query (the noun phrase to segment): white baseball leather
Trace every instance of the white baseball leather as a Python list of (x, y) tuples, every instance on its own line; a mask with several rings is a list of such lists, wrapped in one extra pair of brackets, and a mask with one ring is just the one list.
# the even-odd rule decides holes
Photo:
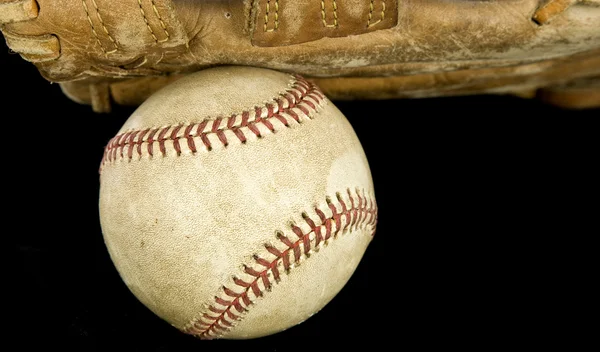
[(177, 81), (154, 95), (135, 111), (115, 138), (108, 144), (101, 167), (100, 213), (105, 240), (112, 259), (126, 284), (137, 297), (155, 313), (179, 329), (202, 338), (251, 338), (271, 334), (300, 323), (319, 310), (337, 294), (353, 273), (374, 233), (377, 213), (370, 171), (362, 148), (352, 128), (340, 111), (313, 85), (299, 77), (259, 68), (223, 67), (202, 71)]

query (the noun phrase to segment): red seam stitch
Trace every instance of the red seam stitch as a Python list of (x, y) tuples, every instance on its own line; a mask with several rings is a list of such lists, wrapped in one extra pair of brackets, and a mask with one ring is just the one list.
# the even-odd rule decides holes
[(291, 266), (289, 258), (289, 250), (287, 250), (283, 252), (282, 257), (282, 262), (284, 267), (284, 271), (289, 272)]
[(324, 96), (319, 92), (315, 90), (307, 94), (306, 97), (313, 99), (314, 101), (318, 103), (320, 100), (324, 99)]
[(213, 323), (213, 329), (223, 330), (227, 330), (227, 328), (220, 325), (218, 320)]
[(306, 115), (308, 116), (309, 115), (308, 110), (309, 109), (306, 109), (303, 105), (299, 104), (296, 107), (300, 110)]
[(113, 151), (112, 153), (109, 153), (109, 160), (111, 161), (116, 160), (116, 153), (117, 147), (119, 140), (119, 138), (118, 138), (114, 137), (116, 138), (112, 141), (112, 145)]
[(303, 231), (297, 226), (292, 224), (291, 227), (292, 231), (299, 237), (297, 238), (301, 238), (305, 235), (301, 232)]
[(350, 224), (352, 219), (351, 216), (351, 212), (347, 211), (347, 207), (343, 199), (339, 193), (337, 194), (336, 195), (338, 200), (342, 207), (342, 209), (341, 213), (345, 214), (346, 218), (346, 222), (342, 231), (345, 232)]
[(219, 314), (224, 313), (225, 310), (223, 309), (218, 309), (213, 306), (209, 306), (209, 310), (215, 313)]
[(186, 137), (189, 149), (195, 154), (197, 152), (194, 140), (193, 139), (193, 135), (192, 137), (191, 131), (193, 128), (194, 124), (191, 124), (187, 126), (184, 132), (184, 136)]
[[(275, 133), (275, 130), (272, 124), (265, 118), (266, 119), (262, 119), (261, 122), (273, 133)], [(270, 118), (273, 116), (268, 117)]]
[(217, 119), (213, 121), (211, 132), (217, 134), (217, 136), (223, 145), (226, 147), (228, 146), (228, 142), (226, 137), (222, 129), (219, 129), (220, 124), (222, 120), (222, 117), (218, 117)]
[[(328, 200), (328, 203), (329, 207), (332, 212), (332, 216), (331, 220), (335, 222), (336, 228), (335, 232), (333, 234), (334, 238), (335, 238), (340, 229), (341, 221), (341, 217), (337, 212), (337, 210), (335, 206), (331, 201), (332, 200)], [(330, 236), (331, 234), (331, 227), (328, 232)], [(327, 240), (329, 237), (325, 239)]]
[(262, 296), (262, 291), (258, 288), (257, 281), (254, 281), (250, 286), (252, 290), (254, 295), (258, 297), (258, 296)]
[[(377, 204), (374, 204), (375, 213), (373, 215), (372, 213), (372, 218), (370, 224), (372, 225), (376, 225), (377, 221), (377, 218), (376, 213), (377, 215), (378, 208)], [(372, 202), (374, 202), (373, 199)]]
[(209, 121), (210, 120), (204, 120), (200, 123), (199, 123), (196, 134), (196, 136), (201, 136), (204, 132), (204, 130)]
[(236, 321), (240, 319), (241, 318), (237, 315), (236, 315), (229, 310), (226, 310), (226, 313), (229, 318), (233, 320), (237, 320)]
[(224, 306), (228, 306), (232, 304), (232, 301), (228, 301), (218, 297), (217, 295), (215, 298), (215, 301), (219, 304)]
[(218, 118), (214, 120), (212, 126), (211, 131), (212, 133), (216, 133), (219, 129), (219, 126), (222, 120), (222, 117), (218, 117)]
[(158, 138), (159, 148), (162, 155), (164, 156), (166, 155), (166, 151), (165, 144), (166, 138), (165, 136), (168, 131), (171, 128), (169, 127), (164, 127), (160, 132)]
[[(292, 231), (296, 234), (299, 239), (306, 239), (302, 242), (306, 245), (306, 240), (308, 240), (308, 244), (310, 247), (310, 239), (305, 237), (300, 228), (294, 225), (292, 225)], [(301, 258), (301, 254), (299, 246), (299, 243), (296, 243), (294, 248), (294, 252), (296, 263)], [(306, 252), (306, 246), (305, 248), (305, 254)]]
[[(321, 231), (321, 227), (313, 227), (316, 229), (315, 234), (316, 237), (315, 242), (315, 246), (317, 246), (323, 241), (323, 237)], [(328, 221), (325, 215), (319, 208), (315, 207), (315, 211), (319, 217), (321, 221), (322, 224), (324, 224)]]
[(242, 294), (239, 294), (233, 291), (226, 287), (223, 287), (225, 294), (231, 297), (237, 298)]
[(138, 139), (137, 146), (137, 152), (141, 157), (142, 153), (141, 148), (142, 148), (143, 140), (144, 136), (151, 130), (149, 128), (142, 131)]
[(241, 143), (245, 144), (246, 142), (246, 138), (244, 133), (239, 128), (235, 128), (231, 131), (233, 131), (236, 136), (237, 136)]
[(227, 123), (227, 127), (228, 129), (232, 129), (234, 125), (236, 119), (236, 115), (233, 115), (229, 117)]
[(277, 236), (277, 238), (287, 246), (290, 248), (292, 248), (294, 244), (282, 233), (280, 232), (278, 232), (276, 236)]
[(131, 134), (129, 140), (129, 146), (127, 154), (128, 159), (131, 160), (132, 160), (133, 156), (133, 149), (135, 145), (134, 141), (136, 136), (142, 131), (140, 131), (138, 130)]
[(294, 255), (294, 260), (297, 264), (300, 260), (302, 255), (301, 252), (300, 245), (300, 241), (295, 243), (294, 243), (293, 247)]
[(233, 325), (223, 318), (222, 317), (219, 321), (228, 328), (234, 327), (233, 326)]
[(129, 132), (125, 133), (119, 141), (120, 156), (122, 160), (124, 157), (124, 152), (126, 141), (132, 133), (134, 131)]
[(208, 120), (203, 120), (198, 126), (196, 135), (200, 137), (202, 142), (205, 146), (208, 151), (212, 150), (212, 148), (209, 141), (204, 132), (204, 130), (207, 124), (208, 124)]
[(257, 277), (261, 275), (261, 273), (257, 271), (250, 267), (246, 266), (244, 266), (244, 272), (252, 276)]
[(271, 267), (271, 269), (275, 282), (279, 283), (281, 279), (280, 277), (279, 270), (276, 263)]
[(289, 122), (284, 117), (279, 114), (275, 114), (274, 117), (280, 121), (285, 127), (289, 127)]
[(238, 278), (234, 277), (233, 280), (236, 285), (246, 288), (248, 288), (251, 284), (244, 281)]
[(361, 195), (357, 189), (358, 203), (358, 207), (359, 211), (356, 212), (359, 214), (355, 215), (356, 221), (354, 225), (357, 226), (356, 224), (360, 223), (360, 222), (362, 219), (362, 215), (363, 215), (361, 210), (363, 209), (363, 200)]
[[(245, 307), (244, 309), (239, 302), (239, 298), (235, 298), (232, 304), (235, 309), (240, 313), (243, 313), (245, 311)], [(246, 294), (246, 292), (243, 293)]]
[(249, 111), (244, 111), (242, 114), (242, 120), (240, 126), (241, 127), (246, 127), (248, 125), (249, 115)]
[(227, 147), (229, 143), (228, 142), (225, 133), (224, 134), (223, 130), (220, 130), (216, 133), (223, 146)]
[(305, 236), (304, 238), (303, 236), (304, 253), (305, 255), (309, 255), (311, 249), (310, 242), (310, 238), (307, 236)]
[(173, 142), (174, 150), (175, 148), (177, 156), (179, 156), (181, 155), (181, 151), (179, 139), (181, 139), (176, 136), (182, 127), (182, 125), (178, 125), (178, 126), (174, 128), (170, 136), (170, 138)]
[[(314, 208), (322, 223), (318, 227), (306, 213), (301, 214), (311, 230), (303, 234), (298, 226), (292, 225), (292, 231), (299, 236), (298, 240), (293, 242), (281, 232), (277, 232), (276, 237), (289, 248), (282, 252), (271, 245), (265, 244), (265, 249), (276, 257), (270, 262), (256, 255), (252, 256), (256, 263), (264, 267), (263, 271), (258, 271), (248, 266), (244, 266), (244, 271), (253, 277), (252, 282), (247, 282), (234, 277), (233, 281), (239, 288), (243, 289), (243, 293), (237, 293), (223, 285), (224, 293), (228, 296), (236, 298), (232, 301), (225, 300), (215, 296), (215, 302), (224, 308), (220, 309), (209, 306), (209, 310), (220, 315), (211, 316), (204, 313), (203, 317), (212, 322), (208, 324), (199, 319), (191, 323), (190, 327), (186, 328), (185, 332), (206, 339), (217, 337), (222, 333), (230, 330), (234, 325), (224, 319), (226, 315), (233, 320), (241, 320), (240, 316), (234, 314), (230, 311), (234, 308), (240, 313), (248, 310), (242, 306), (239, 301), (240, 296), (247, 307), (253, 304), (247, 294), (251, 290), (256, 297), (264, 295), (257, 282), (261, 280), (266, 290), (270, 290), (272, 285), (268, 278), (268, 271), (272, 270), (274, 281), (279, 282), (280, 278), (277, 266), (281, 261), (287, 272), (292, 268), (289, 262), (289, 251), (299, 249), (301, 242), (305, 247), (305, 255), (308, 255), (306, 240), (310, 241), (310, 236), (313, 231), (317, 237), (317, 231), (324, 225), (327, 232), (326, 241), (331, 233), (331, 223), (335, 220), (336, 226), (334, 237), (340, 230), (340, 223), (342, 215), (346, 217), (346, 227), (350, 221), (356, 221), (355, 230), (361, 225), (371, 225), (376, 216), (377, 207), (373, 198), (368, 206), (366, 196), (360, 194), (359, 190), (356, 190), (356, 196), (359, 200), (357, 204), (351, 191), (347, 189), (351, 207), (347, 208), (340, 194), (335, 195), (342, 209), (339, 213), (328, 197), (326, 201), (333, 214), (328, 218), (320, 209)], [(360, 221), (351, 214), (360, 212)], [(361, 201), (364, 196), (366, 201)], [(366, 216), (370, 216), (369, 221)]]
[(288, 93), (292, 94), (295, 100), (296, 105), (301, 99), (299, 95), (297, 95), (297, 90), (290, 89), (288, 92)]
[(309, 85), (305, 80), (301, 79), (299, 80), (298, 81), (298, 87), (302, 88), (306, 91), (310, 90)]
[(247, 127), (259, 138), (263, 137), (262, 136), (260, 132), (254, 124), (249, 124)]
[(210, 321), (214, 321), (218, 319), (218, 317), (215, 317), (211, 316), (206, 313), (204, 313), (202, 317)]
[[(219, 117), (212, 121), (212, 125), (209, 131), (204, 131), (210, 120), (206, 119), (197, 124), (196, 136), (200, 138), (207, 150), (211, 151), (213, 146), (207, 135), (211, 133), (216, 134), (222, 145), (226, 147), (229, 142), (224, 131), (231, 130), (242, 143), (246, 143), (247, 139), (240, 127), (248, 127), (252, 133), (261, 139), (262, 135), (257, 126), (261, 122), (272, 134), (276, 131), (270, 119), (274, 118), (278, 120), (286, 127), (290, 127), (289, 121), (281, 114), (288, 114), (298, 123), (303, 122), (293, 108), (297, 108), (308, 118), (312, 118), (310, 110), (316, 110), (318, 106), (325, 98), (317, 86), (294, 74), (296, 80), (290, 88), (278, 98), (274, 99), (274, 103), (267, 103), (264, 107), (255, 107), (255, 121), (249, 122), (249, 110), (241, 113), (242, 118), (239, 126), (234, 126), (238, 115), (233, 115), (227, 118), (226, 127), (219, 128), (223, 119)], [(181, 126), (171, 126), (160, 128), (131, 131), (115, 136), (107, 144), (101, 165), (115, 161), (119, 152), (119, 157), (124, 158), (124, 148), (128, 145), (127, 157), (133, 160), (134, 146), (138, 145), (135, 151), (141, 158), (142, 154), (142, 143), (148, 143), (147, 151), (150, 156), (154, 156), (154, 143), (158, 142), (161, 155), (166, 156), (165, 142), (169, 140), (173, 141), (173, 147), (179, 157), (181, 153), (181, 139), (185, 138), (189, 149), (193, 154), (198, 151), (191, 131), (196, 124), (192, 123), (186, 127), (183, 136), (178, 136)], [(262, 117), (262, 108), (266, 108), (266, 117)], [(166, 138), (167, 132), (173, 127), (172, 133)], [(157, 133), (159, 134), (157, 140), (153, 139)], [(150, 133), (144, 142), (144, 138), (149, 131)], [(136, 142), (132, 136), (138, 137)], [(287, 107), (284, 106), (287, 100)]]
[(212, 147), (210, 141), (207, 136), (206, 134), (202, 134), (201, 137), (201, 139), (207, 150), (210, 151), (212, 150)]
[(267, 272), (263, 272), (261, 275), (261, 278), (263, 282), (263, 286), (264, 285), (266, 290), (269, 291), (271, 290), (271, 284), (268, 278)]
[(148, 153), (152, 158), (153, 156), (153, 150), (154, 138), (155, 134), (159, 131), (159, 128), (156, 128), (150, 132), (148, 139)]
[(325, 223), (325, 227), (326, 231), (325, 240), (326, 242), (331, 236), (331, 228), (333, 220), (332, 219), (328, 219)]
[(248, 306), (252, 303), (247, 295), (247, 292), (244, 292), (241, 297), (245, 305)]
[(309, 105), (312, 109), (316, 109), (315, 105), (311, 102), (308, 100), (306, 100), (302, 103)]
[[(258, 263), (266, 267), (268, 267), (271, 263), (266, 260), (262, 258), (257, 255), (253, 256), (254, 260)], [(281, 256), (283, 254), (279, 253), (275, 255), (277, 255)]]
[(288, 109), (290, 109), (294, 107), (295, 105), (294, 98), (288, 91), (284, 96), (284, 97), (288, 103)]
[(301, 121), (299, 117), (294, 111), (290, 110), (286, 112), (298, 123), (301, 123)]
[(263, 118), (261, 117), (262, 115), (262, 110), (260, 107), (256, 107), (255, 110), (255, 118), (254, 123), (250, 123), (247, 127), (259, 138), (263, 137), (262, 136), (260, 132), (256, 126), (258, 123), (262, 122)]
[[(318, 231), (316, 228), (317, 228), (315, 223), (309, 218), (308, 214), (304, 213), (302, 214), (304, 221), (308, 224), (310, 229), (315, 229), (315, 235), (317, 237), (321, 236), (316, 234), (318, 232), (320, 232), (320, 228)], [(309, 255), (311, 248), (310, 240), (309, 236), (304, 236), (304, 243), (303, 241), (304, 247), (304, 251), (305, 255)], [(315, 245), (319, 245), (317, 241)]]
[(314, 91), (313, 89), (313, 93), (317, 95), (320, 100), (325, 99), (325, 95), (318, 89), (315, 89)]

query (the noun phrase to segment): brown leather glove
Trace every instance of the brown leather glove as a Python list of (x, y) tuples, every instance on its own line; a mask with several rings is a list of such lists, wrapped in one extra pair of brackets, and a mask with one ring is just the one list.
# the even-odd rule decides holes
[(600, 0), (490, 0), (486, 1), (408, 0), (313, 0), (309, 1), (275, 0), (232, 1), (176, 0), (0, 0), (0, 24), (8, 46), (36, 65), (44, 77), (51, 81), (60, 82), (64, 92), (73, 100), (92, 105), (96, 111), (109, 111), (111, 103), (137, 105), (159, 88), (187, 73), (218, 65), (249, 65), (299, 73), (315, 80), (332, 99), (419, 97), (488, 93), (504, 94), (509, 93), (528, 97), (538, 95), (547, 100), (564, 106), (583, 107), (600, 106)]

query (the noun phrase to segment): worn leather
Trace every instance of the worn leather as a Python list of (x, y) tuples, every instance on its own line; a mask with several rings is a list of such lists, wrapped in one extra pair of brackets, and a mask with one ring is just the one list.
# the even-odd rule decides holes
[[(250, 17), (255, 20), (251, 22), (252, 45), (271, 47), (303, 43), (327, 37), (346, 37), (352, 35), (358, 35), (379, 30), (392, 28), (398, 24), (398, 0), (378, 0), (374, 1), (356, 0), (322, 0), (309, 2), (274, 0), (260, 0), (254, 1)], [(316, 15), (320, 10), (320, 16)]]
[(538, 92), (539, 98), (543, 101), (561, 107), (573, 109), (583, 109), (599, 107), (600, 101), (600, 76), (573, 81), (566, 84), (546, 87)]
[(0, 3), (0, 23), (9, 23), (28, 20), (33, 19), (37, 17), (39, 9), (35, 0), (2, 0)]
[[(330, 301), (348, 280), (358, 264), (375, 231), (376, 208), (370, 170), (360, 143), (350, 125), (336, 107), (312, 86), (309, 90), (292, 75), (256, 68), (225, 67), (205, 70), (180, 79), (152, 96), (137, 109), (108, 146), (101, 168), (100, 215), (105, 240), (112, 259), (127, 286), (152, 311), (179, 329), (202, 338), (250, 338), (271, 334), (304, 321)], [(248, 294), (227, 305), (222, 302), (235, 300), (227, 290)], [(289, 266), (274, 253), (288, 249)], [(264, 272), (266, 278), (253, 276), (251, 269)], [(261, 259), (275, 264), (269, 270), (261, 263)], [(237, 280), (256, 283), (256, 287), (246, 287)], [(197, 129), (200, 124), (206, 133), (199, 137)], [(281, 236), (296, 244), (293, 250)]]
[[(510, 94), (525, 98), (545, 97), (544, 102), (567, 108), (592, 108), (600, 105), (600, 99), (594, 99), (600, 92), (598, 70), (600, 63), (600, 49), (568, 57), (515, 66), (470, 69), (410, 75), (393, 75), (381, 77), (313, 77), (309, 79), (318, 84), (328, 97), (335, 100), (368, 99), (419, 98), (478, 94)], [(184, 73), (164, 76), (153, 76), (125, 79), (116, 79), (107, 84), (94, 82), (90, 80), (75, 81), (61, 84), (64, 93), (79, 103), (91, 105), (95, 111), (102, 112), (110, 111), (110, 104), (99, 104), (98, 100), (104, 102), (98, 94), (91, 92), (91, 88), (101, 86), (114, 104), (136, 106), (144, 102), (149, 96), (162, 87), (186, 76)], [(571, 86), (571, 82), (581, 81), (589, 82), (585, 96), (577, 97), (585, 91), (580, 89), (567, 92), (565, 88), (558, 91), (551, 88), (558, 86)], [(546, 87), (552, 89), (554, 99), (549, 100)]]
[[(170, 0), (135, 0), (117, 1), (95, 0), (32, 0), (28, 1), (0, 0), (0, 23), (9, 47), (22, 55), (24, 59), (34, 62), (44, 77), (52, 81), (68, 81), (93, 76), (117, 76), (158, 74), (178, 70), (178, 66), (170, 66), (177, 61), (176, 57), (188, 51), (187, 45), (188, 41), (187, 33), (175, 17), (175, 13)], [(45, 60), (35, 60), (41, 52), (45, 56)], [(55, 44), (49, 49), (47, 44), (50, 40)], [(40, 11), (29, 10), (35, 7)], [(170, 64), (162, 63), (168, 59)]]
[[(0, 17), (8, 43), (29, 60), (42, 51), (47, 60), (33, 60), (45, 77), (53, 81), (63, 82), (98, 77), (106, 80), (151, 75), (155, 76), (188, 73), (216, 65), (232, 64), (262, 67), (297, 73), (316, 78), (375, 77), (426, 75), (441, 77), (450, 72), (483, 69), (497, 69), (500, 73), (507, 68), (521, 66), (523, 73), (534, 64), (556, 60), (562, 62), (576, 56), (594, 52), (600, 48), (600, 0), (495, 0), (483, 1), (409, 0), (385, 1), (389, 13), (395, 7), (394, 16), (384, 16), (383, 21), (368, 28), (376, 13), (383, 8), (383, 0), (336, 2), (335, 11), (333, 1), (308, 1), (276, 0), (264, 1), (124, 0), (117, 3), (112, 0), (39, 0), (39, 16), (30, 20), (31, 13)], [(59, 57), (55, 58), (57, 51), (47, 52), (47, 36), (57, 37), (59, 44)], [(357, 98), (365, 97), (360, 86), (353, 86), (345, 95)], [(441, 94), (446, 91), (444, 79), (436, 79)], [(557, 83), (537, 79), (538, 88)], [(272, 14), (264, 27), (267, 2)], [(277, 3), (278, 24), (276, 29), (273, 12)], [(492, 87), (501, 81), (491, 77), (487, 80)], [(515, 92), (530, 88), (513, 85)], [(591, 76), (596, 76), (600, 68), (596, 66), (592, 70)], [(412, 96), (409, 92), (400, 92), (396, 96)], [(165, 42), (164, 28), (171, 33)], [(336, 12), (338, 18), (337, 27), (333, 21)], [(9, 39), (21, 36), (20, 42)], [(542, 68), (549, 65), (541, 64), (535, 69)], [(489, 91), (483, 82), (483, 92)], [(350, 80), (345, 85), (352, 87)]]

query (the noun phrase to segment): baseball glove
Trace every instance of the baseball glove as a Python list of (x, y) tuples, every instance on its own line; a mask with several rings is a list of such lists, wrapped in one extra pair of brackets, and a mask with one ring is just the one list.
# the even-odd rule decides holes
[(299, 73), (314, 81), (333, 99), (424, 97), (490, 93), (497, 94), (514, 94), (525, 97), (538, 96), (549, 102), (569, 108), (600, 106), (600, 0), (456, 0), (314, 0), (308, 1), (274, 0), (213, 1), (173, 0), (0, 0), (0, 25), (8, 46), (27, 60), (33, 62), (46, 79), (60, 83), (65, 95), (80, 103), (89, 104), (98, 112), (110, 111), (111, 104), (138, 105), (156, 90), (188, 73), (219, 65), (246, 65)]

